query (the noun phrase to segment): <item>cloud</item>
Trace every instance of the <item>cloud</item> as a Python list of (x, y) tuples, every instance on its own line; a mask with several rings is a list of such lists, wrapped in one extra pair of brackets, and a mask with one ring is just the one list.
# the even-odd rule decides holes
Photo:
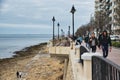
[(0, 26), (3, 27), (8, 27), (8, 26), (13, 28), (16, 27), (21, 28), (19, 27), (24, 28), (36, 28), (47, 29), (51, 28), (51, 27), (47, 25), (37, 24), (16, 24), (4, 23), (0, 23)]
[(9, 5), (10, 4), (6, 4), (2, 5), (2, 6), (0, 10), (2, 13), (5, 13), (9, 11), (10, 10)]
[[(68, 26), (72, 24), (71, 19), (71, 15), (70, 11), (73, 4), (74, 5), (76, 9), (75, 16), (75, 28), (77, 28), (81, 25), (87, 23), (90, 19), (90, 14), (93, 13), (94, 13), (94, 0), (66, 0), (68, 1), (62, 0), (6, 0), (3, 5), (2, 10), (1, 8), (2, 13), (0, 16), (2, 17), (0, 21), (0, 28), (1, 26), (18, 27), (23, 27), (34, 28), (32, 27), (39, 28), (37, 27), (43, 28), (47, 28), (45, 29), (51, 28), (48, 26), (51, 26), (52, 22), (51, 20), (54, 15), (56, 19), (56, 23), (59, 22), (60, 22), (61, 26), (61, 28), (66, 28), (66, 26)], [(45, 26), (46, 27), (41, 27), (41, 26)], [(6, 23), (8, 24), (3, 24)]]

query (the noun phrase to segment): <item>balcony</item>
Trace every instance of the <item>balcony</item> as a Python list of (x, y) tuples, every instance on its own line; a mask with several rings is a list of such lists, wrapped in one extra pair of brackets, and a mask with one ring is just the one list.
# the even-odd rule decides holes
[(110, 2), (110, 0), (106, 0), (106, 4), (109, 4)]

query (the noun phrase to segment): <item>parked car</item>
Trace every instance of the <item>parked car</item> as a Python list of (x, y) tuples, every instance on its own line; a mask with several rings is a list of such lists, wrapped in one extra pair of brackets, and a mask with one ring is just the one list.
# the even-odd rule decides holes
[(110, 35), (111, 40), (113, 41), (118, 40), (116, 41), (120, 40), (120, 37), (116, 35)]

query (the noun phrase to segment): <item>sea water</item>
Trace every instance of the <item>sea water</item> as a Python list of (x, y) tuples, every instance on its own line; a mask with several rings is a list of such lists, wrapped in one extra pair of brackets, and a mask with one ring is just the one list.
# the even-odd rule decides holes
[(36, 45), (40, 43), (47, 42), (51, 39), (51, 35), (47, 34), (0, 34), (0, 59), (7, 58), (9, 58), (13, 56), (15, 54), (12, 54), (16, 51), (22, 50), (23, 48), (28, 47), (34, 45)]

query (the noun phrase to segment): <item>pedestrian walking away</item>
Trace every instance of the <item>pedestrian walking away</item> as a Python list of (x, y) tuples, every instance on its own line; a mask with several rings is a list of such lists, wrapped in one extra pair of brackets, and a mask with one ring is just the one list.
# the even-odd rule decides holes
[(97, 37), (96, 39), (94, 31), (91, 35), (90, 39), (89, 40), (90, 47), (92, 48), (92, 52), (95, 53), (96, 51), (96, 47), (98, 44)]
[(111, 51), (112, 47), (110, 46), (112, 46), (110, 36), (109, 38), (108, 34), (106, 30), (105, 31), (104, 30), (100, 39), (100, 48), (102, 48), (103, 53), (103, 57), (106, 58), (108, 56), (108, 52)]
[(17, 70), (16, 75), (18, 79), (19, 77), (19, 72)]
[(98, 38), (98, 48), (100, 48), (100, 41), (102, 34), (102, 32), (100, 32)]
[(89, 35), (87, 35), (84, 40), (85, 40), (86, 46), (89, 50), (90, 49), (89, 42)]

